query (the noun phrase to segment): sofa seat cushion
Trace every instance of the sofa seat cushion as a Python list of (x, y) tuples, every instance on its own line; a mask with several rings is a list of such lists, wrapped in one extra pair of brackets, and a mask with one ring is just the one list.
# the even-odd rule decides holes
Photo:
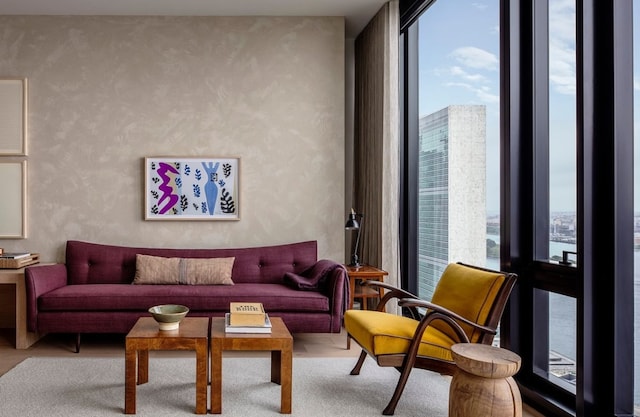
[(240, 284), (228, 286), (151, 285), (101, 284), (68, 285), (41, 295), (38, 300), (38, 308), (41, 312), (52, 311), (145, 311), (152, 306), (162, 304), (180, 304), (188, 306), (191, 311), (228, 311), (230, 302), (262, 302), (267, 312), (272, 311), (284, 312), (289, 311), (308, 311), (329, 312), (329, 298), (319, 292), (305, 291), (298, 291), (281, 284)]

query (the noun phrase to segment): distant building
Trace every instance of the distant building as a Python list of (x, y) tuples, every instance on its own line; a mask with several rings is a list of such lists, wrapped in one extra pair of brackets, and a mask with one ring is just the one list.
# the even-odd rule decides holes
[(486, 259), (486, 107), (482, 105), (453, 105), (421, 118), (419, 122), (419, 229), (418, 234), (419, 256), (419, 297), (430, 299), (438, 279), (448, 263), (461, 261), (484, 266)]

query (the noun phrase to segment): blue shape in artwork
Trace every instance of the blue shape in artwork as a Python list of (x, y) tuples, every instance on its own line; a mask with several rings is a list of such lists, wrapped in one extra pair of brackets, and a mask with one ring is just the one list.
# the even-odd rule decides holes
[(202, 212), (203, 214), (207, 212), (207, 204), (206, 202), (202, 202)]
[(194, 195), (196, 198), (200, 197), (201, 191), (201, 189), (199, 185), (198, 184), (194, 184), (193, 187), (193, 191)]
[(203, 162), (202, 164), (204, 169), (208, 176), (208, 180), (205, 186), (205, 194), (208, 205), (208, 209), (209, 215), (213, 215), (218, 193), (218, 188), (215, 182), (216, 177), (216, 173), (218, 169), (220, 163), (216, 161), (215, 165), (211, 162), (207, 163)]

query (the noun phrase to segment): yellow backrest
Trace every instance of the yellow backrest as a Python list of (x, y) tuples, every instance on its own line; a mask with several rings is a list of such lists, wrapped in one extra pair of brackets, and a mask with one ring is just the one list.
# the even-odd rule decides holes
[[(432, 302), (448, 309), (471, 321), (481, 325), (486, 325), (493, 305), (504, 283), (506, 278), (503, 274), (481, 270), (458, 264), (449, 264), (443, 273), (432, 297)], [(432, 326), (445, 333), (454, 339), (457, 339), (454, 331), (441, 320), (432, 321)], [(471, 342), (476, 343), (482, 334), (470, 326), (460, 323)]]

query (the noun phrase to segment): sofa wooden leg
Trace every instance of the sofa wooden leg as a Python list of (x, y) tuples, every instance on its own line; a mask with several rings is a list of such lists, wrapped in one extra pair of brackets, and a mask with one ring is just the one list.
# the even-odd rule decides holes
[(75, 353), (79, 353), (80, 349), (81, 337), (81, 333), (77, 333), (76, 336), (76, 346)]

